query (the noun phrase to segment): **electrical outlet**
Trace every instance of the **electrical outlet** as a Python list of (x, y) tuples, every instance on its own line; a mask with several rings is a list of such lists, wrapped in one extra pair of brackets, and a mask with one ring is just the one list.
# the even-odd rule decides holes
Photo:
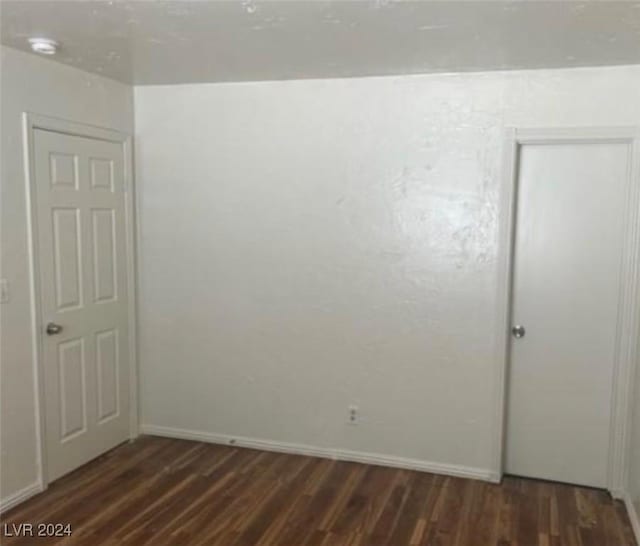
[(348, 423), (352, 425), (358, 425), (360, 421), (360, 417), (359, 410), (358, 406), (354, 405), (350, 405), (348, 408)]
[(9, 300), (9, 283), (7, 279), (0, 279), (0, 303), (7, 303)]

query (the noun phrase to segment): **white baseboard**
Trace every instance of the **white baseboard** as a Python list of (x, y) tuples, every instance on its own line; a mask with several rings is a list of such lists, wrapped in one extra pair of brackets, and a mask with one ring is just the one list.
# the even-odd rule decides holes
[(640, 546), (640, 515), (637, 511), (631, 497), (628, 493), (623, 494), (623, 498), (632, 527), (635, 534), (636, 541)]
[(139, 429), (142, 434), (228, 445), (285, 453), (312, 456), (324, 458), (427, 472), (451, 476), (494, 482), (500, 481), (499, 475), (489, 470), (427, 461), (380, 454), (312, 446), (302, 444), (290, 443), (220, 434), (147, 424), (142, 424)]
[(43, 491), (44, 489), (41, 483), (38, 481), (0, 500), (0, 513), (3, 513), (23, 502), (29, 498)]

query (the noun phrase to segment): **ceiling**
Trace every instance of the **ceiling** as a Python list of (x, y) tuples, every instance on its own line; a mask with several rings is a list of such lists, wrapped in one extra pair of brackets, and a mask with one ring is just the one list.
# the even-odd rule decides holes
[(28, 51), (27, 37), (42, 36), (56, 39), (63, 45), (54, 60), (132, 84), (156, 84), (335, 77), (530, 68), (631, 64), (640, 64), (640, 1), (543, 2), (527, 0), (496, 2), (485, 1), (445, 2), (372, 0), (368, 1), (271, 1), (249, 0), (227, 1), (63, 1), (3, 0), (0, 4), (2, 44)]

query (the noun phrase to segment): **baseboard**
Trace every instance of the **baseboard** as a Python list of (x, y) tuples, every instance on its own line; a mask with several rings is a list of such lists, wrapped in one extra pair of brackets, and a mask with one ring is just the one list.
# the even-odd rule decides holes
[(312, 446), (301, 444), (280, 442), (268, 440), (226, 435), (186, 429), (146, 424), (142, 424), (139, 429), (142, 434), (236, 446), (276, 452), (302, 455), (390, 467), (421, 471), (451, 476), (495, 482), (500, 480), (495, 472), (488, 470), (400, 457), (363, 452)]
[(629, 493), (625, 493), (623, 498), (627, 511), (635, 536), (637, 544), (640, 545), (640, 515), (637, 511)]
[(23, 502), (29, 498), (43, 491), (43, 485), (38, 481), (0, 500), (0, 513), (3, 513)]

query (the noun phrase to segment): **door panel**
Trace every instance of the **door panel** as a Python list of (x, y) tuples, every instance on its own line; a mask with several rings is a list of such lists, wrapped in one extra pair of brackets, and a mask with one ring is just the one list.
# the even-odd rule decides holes
[(53, 208), (52, 212), (54, 256), (55, 270), (56, 300), (58, 312), (67, 309), (79, 308), (82, 304), (82, 289), (80, 285), (81, 272), (80, 239), (80, 219), (79, 208)]
[(101, 302), (114, 301), (116, 297), (116, 283), (117, 277), (115, 235), (115, 217), (113, 209), (92, 209), (93, 252), (94, 280), (94, 302)]
[(507, 473), (600, 487), (606, 487), (607, 477), (616, 328), (624, 236), (623, 225), (629, 156), (628, 145), (615, 143), (526, 144), (520, 148), (514, 266), (512, 322), (527, 329), (524, 338), (512, 339), (507, 444)]
[(108, 330), (96, 334), (96, 350), (98, 374), (97, 373), (98, 417), (99, 421), (103, 421), (119, 414), (119, 384), (118, 380), (119, 368), (118, 362), (119, 358), (118, 343), (118, 335), (116, 330)]
[(91, 187), (94, 189), (101, 189), (113, 192), (114, 191), (113, 170), (113, 161), (109, 159), (92, 157), (89, 159), (91, 171)]
[(78, 159), (77, 155), (51, 152), (50, 157), (51, 186), (54, 188), (65, 188), (78, 190)]
[(129, 438), (129, 410), (128, 305), (126, 260), (123, 151), (120, 144), (36, 129), (34, 135), (37, 218), (37, 242), (43, 326), (52, 323), (62, 327), (61, 332), (50, 335), (43, 331), (43, 356), (48, 478), (53, 480)]
[(79, 434), (86, 432), (87, 419), (85, 370), (86, 366), (84, 344), (84, 339), (78, 338), (61, 343), (58, 348), (58, 353), (60, 396), (60, 438), (62, 443)]

